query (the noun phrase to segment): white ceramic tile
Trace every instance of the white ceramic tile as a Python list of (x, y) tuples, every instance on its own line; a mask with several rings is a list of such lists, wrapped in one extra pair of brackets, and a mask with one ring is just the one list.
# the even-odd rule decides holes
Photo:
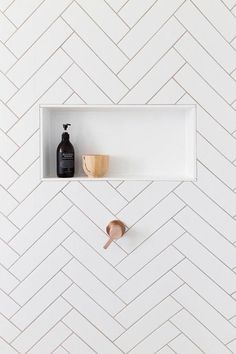
[(0, 43), (0, 70), (4, 73), (15, 63), (17, 59), (16, 58), (3, 43)]
[(170, 79), (157, 93), (149, 102), (149, 104), (174, 104), (179, 101), (182, 96), (183, 96), (185, 92), (177, 83), (177, 82), (172, 79)]
[(35, 321), (13, 341), (12, 345), (20, 352), (26, 352), (36, 343), (63, 317), (70, 311), (71, 307), (66, 301), (60, 298), (54, 302), (49, 308), (38, 317), (36, 321)]
[(4, 105), (0, 100), (0, 120), (1, 128), (3, 131), (7, 131), (9, 129), (13, 126), (13, 124), (17, 122), (17, 117), (10, 111), (6, 105)]
[(184, 235), (174, 243), (175, 247), (198, 267), (214, 281), (220, 286), (227, 292), (231, 294), (236, 290), (236, 274), (226, 266), (205, 248), (196, 241), (189, 235)]
[[(0, 168), (1, 172), (0, 177), (0, 183), (3, 187), (7, 189), (19, 176), (13, 168), (6, 162), (2, 159), (0, 157)], [(10, 193), (13, 195), (11, 192)]]
[(236, 265), (236, 250), (235, 246), (214, 229), (192, 210), (188, 206), (179, 213), (173, 218), (184, 228), (196, 239), (210, 251), (220, 259), (224, 263), (231, 268), (234, 268)]
[[(222, 68), (218, 64), (201, 46), (188, 32), (174, 45), (177, 50), (185, 59), (203, 78), (208, 84), (212, 87), (227, 101), (231, 104), (236, 98), (236, 83), (232, 77)], [(235, 25), (236, 27), (236, 20)]]
[(27, 250), (21, 258), (15, 262), (13, 266), (11, 266), (10, 270), (17, 278), (22, 280), (32, 272), (38, 265), (42, 263), (44, 259), (66, 239), (71, 233), (71, 229), (61, 220), (60, 220), (50, 228), (37, 242), (33, 244), (31, 248)]
[[(175, 18), (171, 18), (152, 38), (140, 52), (122, 69), (118, 75), (121, 80), (130, 88), (135, 85), (161, 58), (174, 44), (177, 40), (181, 37), (185, 30), (184, 29)], [(154, 47), (158, 48), (158, 52), (153, 50)], [(130, 0), (127, 4), (127, 7), (131, 2)]]
[(7, 295), (1, 290), (0, 291), (0, 308), (1, 314), (8, 318), (8, 319), (15, 313), (16, 313), (20, 306), (14, 301), (13, 301), (11, 297)]
[(210, 144), (202, 136), (198, 135), (197, 138), (197, 151), (200, 162), (204, 165), (211, 171), (230, 188), (233, 189), (236, 187), (235, 179), (236, 173), (234, 165), (223, 156)]
[(63, 78), (68, 85), (77, 93), (78, 93), (82, 100), (88, 104), (90, 103), (97, 104), (111, 104), (112, 102), (109, 97), (105, 95), (89, 77), (75, 64), (73, 64), (69, 70), (67, 70), (63, 76)]
[(14, 326), (11, 322), (2, 315), (0, 315), (0, 334), (3, 339), (10, 342), (20, 333), (19, 329)]
[(129, 26), (133, 27), (138, 20), (144, 15), (155, 2), (155, 0), (146, 0), (145, 2), (141, 0), (130, 0), (126, 2), (126, 4), (120, 9), (119, 14), (122, 18)]
[(171, 49), (147, 74), (141, 81), (137, 83), (137, 84), (121, 101), (122, 104), (134, 104), (147, 103), (158, 90), (170, 79), (171, 79), (184, 63), (184, 61), (180, 55), (173, 49)]
[(193, 0), (193, 2), (199, 9), (208, 19), (212, 24), (221, 34), (229, 43), (235, 36), (236, 30), (236, 22), (234, 17), (231, 13), (224, 5), (221, 0), (216, 0), (214, 3), (214, 7), (212, 10), (212, 2), (209, 0)]
[(38, 6), (40, 6), (43, 1), (44, 0), (31, 0), (30, 2), (27, 0), (17, 0), (13, 1), (8, 1), (10, 6), (7, 8), (6, 12), (5, 12), (8, 18), (18, 27), (36, 10)]
[(8, 160), (18, 149), (18, 146), (9, 138), (7, 134), (6, 134), (0, 130), (0, 155), (4, 160)]
[(95, 276), (108, 286), (111, 290), (115, 290), (124, 283), (126, 279), (111, 265), (105, 260), (95, 251), (88, 245), (77, 235), (74, 232), (68, 239), (63, 242), (63, 246), (81, 263), (86, 266), (86, 268), (90, 270)]
[(187, 311), (183, 310), (175, 316), (171, 320), (174, 324), (177, 327), (188, 337), (201, 349), (203, 353), (214, 354), (230, 354), (230, 351), (224, 346), (222, 342), (217, 339), (210, 331), (199, 323), (194, 317), (190, 315)]
[[(181, 200), (177, 198), (172, 194), (171, 194), (165, 198), (141, 218), (132, 228), (128, 230), (125, 237), (118, 241), (122, 248), (126, 250), (127, 252), (131, 252), (150, 236), (175, 215), (178, 211), (184, 207), (184, 205)], [(126, 220), (125, 214), (123, 217), (123, 221), (129, 226), (129, 224)]]
[(10, 244), (18, 253), (22, 254), (48, 229), (70, 208), (71, 204), (61, 193), (54, 198), (36, 215), (34, 217), (25, 227), (21, 229), (19, 233), (11, 240)]
[(70, 278), (86, 293), (95, 300), (95, 302), (105, 309), (109, 314), (114, 315), (122, 309), (125, 305), (112, 291), (101, 282), (90, 272), (83, 266), (77, 261), (74, 258), (67, 266), (63, 268), (63, 272)]
[(111, 69), (112, 71), (116, 72), (122, 68), (126, 64), (128, 60), (126, 57), (112, 41), (84, 11), (74, 2), (65, 12), (62, 16), (74, 29), (77, 33), (93, 50)]
[(73, 334), (63, 343), (63, 347), (66, 349), (66, 353), (77, 354), (78, 352), (78, 351), (84, 354), (94, 354), (95, 352), (85, 343), (77, 336), (74, 334)]
[(16, 208), (18, 204), (16, 200), (2, 187), (0, 185), (0, 200), (4, 200), (4, 203), (1, 203), (0, 208), (0, 212), (4, 214), (4, 215), (8, 215), (12, 210)]
[(137, 272), (157, 255), (167, 248), (179, 237), (184, 233), (184, 229), (182, 228), (172, 220), (171, 220), (157, 231), (149, 238), (131, 253), (123, 260), (117, 265), (117, 268), (124, 276), (129, 278)]
[(0, 275), (1, 289), (8, 294), (9, 293), (18, 285), (19, 281), (19, 280), (12, 275), (8, 270), (1, 265), (0, 266)]
[[(32, 45), (52, 23), (71, 2), (71, 0), (47, 0), (43, 2), (42, 6), (38, 7), (37, 9), (23, 24), (11, 37), (6, 43), (9, 49), (18, 57), (25, 53), (28, 48), (32, 46)], [(21, 10), (22, 12), (24, 9), (24, 3)], [(16, 16), (19, 16), (16, 8)]]
[(137, 273), (132, 277), (123, 285), (115, 292), (121, 299), (127, 303), (131, 301), (144, 291), (147, 287), (151, 285), (178, 263), (180, 262), (183, 257), (177, 250), (170, 246), (170, 247), (155, 258)]
[(112, 10), (106, 3), (104, 0), (99, 2), (95, 2), (95, 4), (93, 0), (77, 0), (77, 2), (93, 19), (103, 30), (114, 42), (117, 42), (128, 32), (129, 28)]
[(76, 232), (94, 249), (111, 264), (115, 265), (124, 258), (126, 254), (121, 248), (117, 246), (115, 242), (109, 247), (109, 252), (106, 252), (103, 247), (107, 240), (107, 235), (99, 228), (85, 215), (77, 207), (72, 207), (65, 215), (63, 218), (75, 232)]
[(89, 321), (93, 323), (93, 325), (102, 331), (109, 339), (113, 341), (118, 337), (124, 332), (124, 328), (103, 309), (98, 305), (86, 294), (76, 285), (72, 285), (63, 295), (63, 296), (73, 307), (77, 309), (79, 313), (86, 317)]
[(46, 62), (46, 64), (38, 70), (35, 74), (16, 94), (8, 103), (9, 106), (18, 116), (22, 116), (43, 94), (66, 70), (70, 66), (72, 62), (70, 58), (60, 49)]
[(229, 319), (234, 315), (236, 315), (236, 303), (233, 298), (229, 295), (220, 287), (198, 268), (192, 264), (189, 260), (184, 260), (173, 269), (176, 274), (210, 304), (224, 316)]
[(18, 226), (22, 227), (34, 217), (36, 213), (40, 211), (61, 189), (65, 186), (66, 182), (60, 182), (53, 185), (47, 182), (43, 182), (35, 189), (34, 193), (29, 195), (11, 214), (9, 218), (13, 222)]
[[(197, 130), (219, 151), (227, 158), (232, 161), (234, 161), (236, 156), (236, 139), (228, 132), (224, 129), (222, 129), (221, 125), (212, 117), (199, 105), (197, 105)], [(185, 94), (178, 102), (180, 104), (197, 104), (197, 102), (192, 99), (189, 95)]]
[(72, 32), (71, 28), (61, 19), (58, 19), (39, 39), (30, 49), (30, 51), (27, 51), (8, 72), (8, 76), (11, 80), (17, 87), (21, 87), (48, 59), (63, 43), (70, 35)]
[(115, 102), (116, 102), (120, 99), (127, 93), (128, 89), (116, 76), (97, 56), (76, 34), (73, 34), (66, 42), (63, 46), (63, 48), (73, 59), (78, 65), (96, 84), (103, 91)]
[[(40, 177), (40, 169), (39, 158), (12, 184), (12, 178), (10, 178), (10, 183), (11, 185), (9, 189), (8, 189), (10, 193), (18, 202), (22, 202), (40, 183), (41, 182)], [(9, 171), (12, 172), (13, 176), (17, 174), (12, 170)], [(8, 176), (8, 180), (9, 182), (9, 178)], [(10, 169), (10, 167), (7, 168)]]
[[(209, 22), (191, 2), (187, 1), (177, 12), (176, 15), (179, 20), (187, 29), (201, 44), (215, 59), (227, 72), (231, 72), (235, 67), (236, 53), (230, 45), (221, 35)], [(218, 11), (217, 0), (216, 5), (216, 9), (212, 15), (216, 20)], [(224, 16), (225, 12), (221, 12), (221, 16)]]
[(15, 32), (15, 28), (14, 26), (5, 15), (1, 12), (0, 15), (0, 39), (2, 42), (6, 42), (9, 37)]
[(39, 132), (36, 132), (23, 146), (18, 149), (8, 161), (9, 164), (20, 174), (22, 174), (26, 169), (29, 166), (39, 157)]
[(170, 182), (154, 182), (129, 203), (118, 215), (122, 219), (124, 219), (127, 225), (131, 226), (137, 222), (144, 215), (163, 199), (174, 189), (178, 186), (179, 182)]
[(212, 89), (187, 63), (175, 76), (175, 78), (180, 85), (213, 117), (227, 130), (230, 132), (234, 131), (236, 127), (235, 120), (235, 113), (233, 109), (227, 104), (223, 98), (217, 94), (217, 92)]
[(80, 314), (76, 310), (72, 310), (64, 319), (63, 322), (77, 334), (87, 343), (96, 351), (100, 351), (104, 354), (121, 354), (122, 352), (110, 341), (87, 320)]
[[(20, 309), (11, 319), (11, 320), (16, 326), (22, 330), (25, 330), (31, 323), (31, 326), (38, 317), (50, 306), (54, 307), (55, 304), (55, 307), (57, 302), (56, 300), (72, 283), (70, 279), (60, 272), (59, 272), (35, 295), (22, 307)], [(37, 324), (35, 324), (35, 328), (37, 328)]]
[(0, 72), (0, 99), (4, 102), (8, 101), (16, 92), (17, 90), (15, 85), (5, 76)]
[(33, 348), (28, 352), (31, 354), (39, 354), (43, 352), (45, 353), (49, 353), (51, 352), (66, 339), (68, 338), (68, 336), (72, 333), (70, 329), (62, 323), (60, 321), (56, 326), (51, 329), (37, 344), (33, 346)]
[[(181, 309), (181, 307), (177, 302), (170, 298), (164, 300), (151, 311), (142, 318), (131, 327), (114, 342), (125, 352), (129, 351), (149, 334), (151, 334), (155, 329), (159, 327), (164, 323), (171, 317)], [(136, 353), (142, 353), (139, 349)], [(178, 333), (177, 329), (175, 333)], [(147, 346), (146, 350), (149, 348)]]
[(189, 338), (182, 334), (180, 335), (169, 343), (169, 346), (178, 354), (190, 354), (188, 353), (195, 354), (202, 354), (202, 351), (192, 342), (188, 339)]
[(11, 292), (11, 296), (14, 300), (23, 305), (48, 281), (67, 263), (68, 263), (71, 258), (70, 254), (61, 247), (59, 247), (41, 264), (25, 279), (21, 282), (19, 286)]
[(174, 0), (170, 3), (167, 4), (165, 0), (157, 1), (154, 6), (149, 10), (122, 40), (119, 44), (120, 47), (130, 58), (134, 56), (145, 44), (161, 27), (173, 14), (177, 9), (183, 2), (183, 0)]
[(145, 339), (132, 350), (131, 349), (130, 353), (135, 354), (141, 354), (148, 351), (153, 352), (157, 349), (158, 350), (164, 345), (168, 343), (169, 341), (177, 336), (178, 336), (179, 332), (176, 327), (175, 327), (167, 321), (166, 323), (156, 330), (149, 336)]
[(168, 272), (167, 274), (162, 277), (139, 296), (135, 300), (130, 303), (115, 317), (121, 324), (127, 328), (134, 324), (138, 320), (155, 306), (165, 299), (167, 297), (182, 284), (182, 281), (172, 273)]
[[(183, 200), (196, 212), (201, 216), (215, 228), (230, 241), (235, 241), (236, 220), (235, 220), (228, 214), (216, 204), (212, 201), (200, 190), (194, 185), (189, 183), (185, 183), (176, 189), (176, 194)], [(203, 216), (203, 205), (206, 209)]]
[(114, 190), (110, 184), (105, 181), (83, 181), (82, 184), (97, 198), (98, 198), (101, 203), (107, 206), (108, 209), (112, 211), (112, 213), (116, 214), (117, 213), (127, 205), (128, 203), (123, 197)]
[(186, 309), (200, 322), (206, 327), (218, 338), (225, 344), (234, 339), (236, 334), (236, 328), (232, 325), (210, 305), (205, 301), (196, 293), (192, 290), (186, 285), (185, 285), (180, 288), (174, 292), (173, 297)]
[(9, 219), (2, 214), (0, 212), (0, 222), (1, 226), (0, 233), (0, 238), (6, 242), (7, 242), (16, 235), (17, 231), (18, 233), (18, 228), (12, 223), (11, 223)]

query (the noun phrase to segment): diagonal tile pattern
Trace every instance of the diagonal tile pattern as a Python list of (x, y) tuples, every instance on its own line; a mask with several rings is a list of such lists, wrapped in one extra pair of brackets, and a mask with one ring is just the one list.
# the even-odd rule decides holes
[[(123, 353), (146, 354), (236, 354), (236, 105), (236, 0), (30, 0), (0, 0), (0, 306), (0, 354), (67, 354), (119, 354)], [(194, 183), (130, 181), (83, 183), (62, 181), (57, 183), (41, 182), (39, 178), (39, 131), (38, 103), (117, 104), (196, 104), (198, 112), (197, 140), (198, 180)], [(129, 226), (128, 237), (114, 243), (107, 252), (102, 247), (106, 240), (104, 227), (112, 218), (121, 218)]]

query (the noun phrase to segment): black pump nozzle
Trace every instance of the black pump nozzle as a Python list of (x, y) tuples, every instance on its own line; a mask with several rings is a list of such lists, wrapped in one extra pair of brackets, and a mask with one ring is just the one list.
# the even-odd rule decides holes
[(63, 124), (63, 127), (65, 131), (67, 130), (68, 126), (71, 126), (71, 124)]

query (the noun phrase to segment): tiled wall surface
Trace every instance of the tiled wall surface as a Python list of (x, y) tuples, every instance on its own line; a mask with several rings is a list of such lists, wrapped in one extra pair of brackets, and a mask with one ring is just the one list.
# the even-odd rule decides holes
[[(236, 16), (236, 0), (54, 0), (0, 0), (0, 263), (0, 353), (61, 354), (118, 354), (122, 353), (143, 354), (225, 354), (236, 353), (236, 193)], [(84, 183), (61, 181), (57, 183), (41, 182), (39, 178), (39, 132), (38, 103), (110, 104), (114, 103), (147, 104), (177, 104), (196, 103), (198, 108), (198, 181), (194, 183), (162, 182), (104, 182)], [(105, 252), (102, 247), (106, 240), (105, 225), (114, 218), (123, 219), (130, 228), (126, 237)]]

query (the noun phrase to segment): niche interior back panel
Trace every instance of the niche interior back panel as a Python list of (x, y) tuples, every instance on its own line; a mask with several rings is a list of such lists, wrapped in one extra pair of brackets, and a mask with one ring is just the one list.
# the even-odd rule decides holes
[[(109, 354), (131, 353), (136, 354), (201, 354), (225, 354), (236, 353), (236, 196), (235, 192), (236, 184), (236, 0), (149, 0), (145, 1), (131, 0), (36, 0), (32, 1), (12, 0), (0, 0), (0, 7), (0, 279), (0, 354), (90, 353)], [(39, 104), (197, 104), (197, 162), (198, 180), (194, 182), (110, 181), (52, 182), (39, 180)], [(102, 247), (106, 240), (104, 230), (107, 223), (114, 218), (121, 218), (129, 228), (128, 235), (105, 251)]]

